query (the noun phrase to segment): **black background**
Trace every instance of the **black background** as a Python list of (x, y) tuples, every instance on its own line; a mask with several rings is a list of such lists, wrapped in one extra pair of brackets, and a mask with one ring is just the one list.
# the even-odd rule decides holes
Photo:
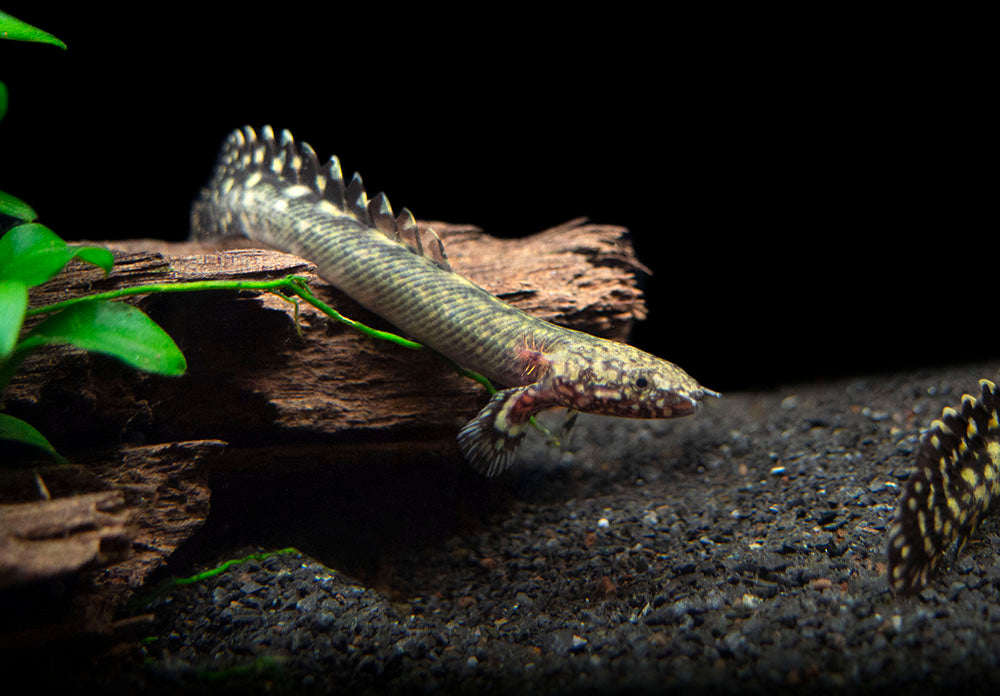
[(423, 219), (475, 224), (500, 237), (530, 234), (578, 216), (629, 227), (641, 260), (655, 272), (646, 282), (650, 315), (633, 336), (639, 345), (681, 365), (708, 386), (722, 391), (997, 356), (996, 218), (984, 218), (992, 141), (987, 142), (977, 43), (935, 17), (906, 18), (702, 15), (626, 13), (543, 17), (536, 11), (501, 16), (485, 6), (470, 14), (409, 14), (396, 10), (287, 3), (260, 9), (172, 4), (155, 9), (109, 10), (81, 3), (54, 12), (32, 3), (7, 3), (3, 9), (62, 38), (70, 49), (0, 41), (0, 76), (10, 89), (10, 111), (0, 127), (0, 187), (35, 206), (41, 220), (66, 238), (186, 237), (190, 202), (207, 179), (226, 133), (245, 124), (287, 127), (324, 157), (336, 152), (347, 172), (361, 171), (370, 194), (381, 190)]

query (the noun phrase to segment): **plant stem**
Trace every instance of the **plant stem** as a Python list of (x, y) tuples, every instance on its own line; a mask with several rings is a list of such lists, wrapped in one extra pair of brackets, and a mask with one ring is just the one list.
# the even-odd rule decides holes
[[(310, 290), (304, 277), (291, 275), (280, 279), (268, 281), (199, 281), (140, 285), (71, 299), (31, 309), (26, 312), (27, 317), (59, 311), (75, 304), (100, 300), (115, 300), (130, 296), (157, 293), (190, 292), (214, 290), (270, 292), (287, 300), (287, 295), (299, 297), (332, 318), (351, 327), (364, 334), (377, 339), (389, 341), (412, 350), (420, 350), (426, 348), (423, 344), (386, 331), (375, 329), (345, 316), (314, 296)], [(448, 360), (458, 373), (481, 384), (492, 394), (496, 390), (487, 378), (473, 371), (463, 368)]]

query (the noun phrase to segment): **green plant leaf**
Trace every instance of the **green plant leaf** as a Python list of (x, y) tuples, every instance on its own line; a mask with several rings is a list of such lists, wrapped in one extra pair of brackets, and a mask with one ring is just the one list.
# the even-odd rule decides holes
[(15, 279), (20, 280), (30, 287), (44, 283), (53, 277), (67, 264), (74, 254), (65, 242), (49, 229), (40, 223), (27, 223), (12, 228), (0, 240), (0, 279)]
[(17, 19), (5, 12), (0, 11), (0, 38), (13, 40), (52, 44), (58, 46), (64, 50), (67, 48), (66, 44), (54, 36), (22, 21)]
[(4, 82), (0, 80), (0, 121), (2, 121), (8, 109), (8, 91)]
[(106, 275), (111, 272), (114, 262), (114, 258), (112, 253), (104, 247), (71, 245), (70, 247), (76, 258), (101, 268)]
[(0, 280), (0, 360), (5, 359), (12, 351), (16, 343), (27, 308), (28, 298), (27, 286), (19, 280)]
[(52, 344), (70, 344), (86, 350), (108, 354), (138, 369), (163, 375), (178, 376), (187, 370), (184, 356), (169, 335), (139, 309), (121, 302), (93, 301), (74, 305), (50, 317), (35, 327), (14, 350), (21, 354), (38, 346)]
[(61, 456), (38, 430), (23, 420), (4, 414), (0, 414), (0, 439), (17, 441), (40, 448), (46, 451), (61, 463), (65, 463), (65, 459)]
[(0, 190), (0, 214), (7, 215), (26, 222), (30, 222), (38, 218), (37, 214), (28, 204), (13, 196)]

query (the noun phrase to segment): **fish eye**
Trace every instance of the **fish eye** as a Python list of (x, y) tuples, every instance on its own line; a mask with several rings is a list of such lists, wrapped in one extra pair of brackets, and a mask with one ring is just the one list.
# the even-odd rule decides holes
[(639, 376), (635, 381), (635, 386), (641, 389), (648, 387), (648, 379), (644, 376)]

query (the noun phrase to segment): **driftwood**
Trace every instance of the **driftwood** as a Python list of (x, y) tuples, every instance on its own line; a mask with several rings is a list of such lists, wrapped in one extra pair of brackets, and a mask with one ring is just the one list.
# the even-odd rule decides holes
[[(27, 361), (6, 396), (9, 412), (23, 416), (46, 433), (58, 434), (62, 451), (103, 442), (169, 442), (219, 438), (233, 444), (262, 444), (292, 440), (399, 442), (454, 438), (456, 426), (473, 415), (482, 403), (483, 388), (457, 375), (431, 352), (417, 352), (363, 336), (303, 304), (300, 313), (301, 337), (296, 331), (293, 305), (273, 295), (237, 296), (233, 293), (189, 293), (149, 296), (137, 303), (168, 331), (185, 353), (190, 370), (182, 379), (171, 379), (137, 373), (99, 355), (81, 355), (71, 349), (39, 351)], [(624, 339), (634, 319), (644, 317), (644, 307), (632, 276), (639, 267), (619, 227), (575, 224), (519, 240), (496, 240), (471, 229), (437, 224), (455, 269), (512, 304), (556, 323), (612, 338)], [(268, 250), (244, 249), (215, 252), (190, 244), (139, 242), (109, 244), (133, 250), (118, 256), (114, 274), (104, 279), (96, 269), (76, 265), (31, 296), (36, 305), (79, 294), (153, 282), (233, 279), (256, 280), (278, 278), (292, 273), (306, 276), (319, 296), (351, 318), (386, 329), (390, 327), (317, 278), (312, 265), (296, 257)]]
[(112, 557), (119, 558), (130, 542), (125, 532), (126, 518), (119, 512), (124, 506), (124, 495), (119, 491), (110, 490), (40, 502), (0, 506), (0, 587), (43, 579), (77, 570), (91, 563), (102, 563)]
[[(65, 509), (90, 511), (91, 527), (64, 540), (72, 549), (61, 563), (36, 564), (36, 556), (10, 541), (18, 536), (0, 517), (0, 565), (8, 582), (37, 577), (39, 566), (51, 574), (73, 570), (101, 560), (102, 539), (131, 538), (132, 555), (101, 575), (110, 600), (102, 600), (93, 625), (107, 618), (113, 605), (142, 582), (206, 517), (209, 505), (204, 461), (218, 467), (253, 467), (263, 449), (308, 448), (312, 465), (321, 451), (325, 467), (373, 456), (428, 460), (456, 454), (455, 432), (485, 401), (482, 387), (459, 376), (430, 351), (415, 352), (361, 335), (300, 302), (297, 331), (294, 306), (277, 296), (257, 293), (205, 292), (152, 295), (133, 300), (170, 334), (186, 354), (189, 373), (177, 379), (139, 373), (105, 357), (68, 348), (50, 348), (31, 355), (5, 394), (5, 411), (35, 424), (71, 461), (84, 464), (96, 488), (111, 489), (90, 495), (17, 508), (36, 526), (67, 519)], [(573, 222), (525, 239), (499, 241), (471, 227), (434, 223), (455, 269), (512, 304), (547, 320), (611, 338), (621, 339), (646, 312), (633, 275), (644, 269), (636, 260), (622, 228)], [(138, 240), (105, 244), (116, 251), (116, 266), (108, 278), (92, 267), (73, 262), (61, 276), (31, 292), (34, 306), (78, 295), (143, 284), (204, 280), (264, 280), (295, 274), (307, 277), (316, 295), (350, 317), (374, 326), (392, 329), (317, 277), (312, 263), (271, 250), (212, 248), (196, 244)], [(0, 487), (1, 502), (23, 502), (29, 496), (10, 486)], [(70, 469), (46, 471), (46, 482), (55, 488)], [(122, 509), (107, 518), (96, 501), (113, 501)]]

